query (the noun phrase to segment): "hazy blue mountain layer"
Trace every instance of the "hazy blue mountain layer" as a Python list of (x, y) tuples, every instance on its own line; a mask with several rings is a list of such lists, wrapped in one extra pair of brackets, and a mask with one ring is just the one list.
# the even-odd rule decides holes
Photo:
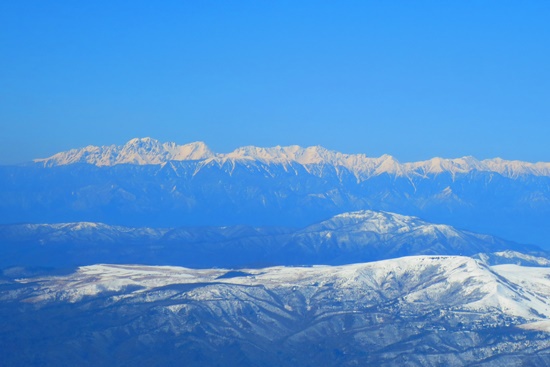
[(512, 177), (499, 173), (473, 170), (465, 173), (444, 172), (410, 176), (393, 173), (385, 173), (360, 179), (347, 168), (323, 163), (303, 165), (295, 162), (286, 164), (247, 160), (179, 161), (156, 165), (123, 164), (100, 167), (81, 163), (50, 167), (40, 165), (0, 167), (0, 223), (50, 223), (87, 221), (129, 226), (170, 227), (201, 225), (217, 226), (242, 224), (256, 226), (287, 226), (302, 227), (343, 212), (368, 209), (388, 211), (419, 216), (433, 222), (444, 223), (469, 230), (496, 235), (523, 243), (531, 243), (549, 247), (550, 229), (550, 177), (527, 173)]
[[(385, 212), (359, 211), (339, 215), (301, 229), (239, 226), (215, 227), (146, 228), (133, 228), (86, 222), (61, 224), (0, 225), (0, 267), (26, 266), (45, 266), (61, 268), (102, 263), (165, 265), (172, 265), (207, 268), (212, 267), (257, 267), (279, 265), (347, 264), (414, 255), (467, 255), (485, 254), (483, 259), (495, 262), (547, 265), (548, 260), (516, 256), (512, 251), (543, 258), (547, 254), (536, 247), (522, 245), (494, 237), (456, 229), (450, 226), (425, 222), (418, 218)], [(494, 253), (508, 251), (499, 255)]]
[(21, 166), (0, 166), (0, 366), (358, 366), (549, 366), (550, 358), (550, 255), (535, 244), (550, 250), (550, 164), (467, 157), (402, 163), (387, 155), (378, 158), (329, 151), (321, 147), (243, 147), (226, 154), (214, 153), (202, 142), (181, 145), (142, 138), (120, 145), (75, 149)]

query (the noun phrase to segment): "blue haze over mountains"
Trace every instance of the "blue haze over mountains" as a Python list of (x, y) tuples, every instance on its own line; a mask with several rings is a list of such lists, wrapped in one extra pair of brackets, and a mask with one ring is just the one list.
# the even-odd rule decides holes
[[(491, 236), (458, 230), (450, 226), (428, 223), (417, 218), (385, 212), (359, 211), (338, 215), (325, 221), (300, 229), (268, 227), (230, 226), (218, 227), (132, 228), (93, 223), (77, 223), (46, 225), (0, 225), (0, 237), (5, 245), (0, 250), (0, 267), (27, 266), (65, 268), (103, 263), (162, 265), (175, 265), (196, 268), (222, 267), (227, 268), (255, 268), (280, 265), (295, 266), (324, 264), (337, 265), (375, 261), (413, 255), (453, 255), (490, 257), (493, 264), (503, 260), (533, 266), (549, 265), (550, 261), (540, 260), (548, 254), (537, 247), (518, 244)], [(536, 257), (519, 257), (518, 253), (529, 254)]]
[(549, 247), (550, 229), (546, 220), (550, 217), (550, 165), (546, 163), (535, 164), (497, 159), (481, 161), (468, 157), (453, 160), (435, 159), (424, 162), (401, 164), (389, 156), (370, 158), (363, 155), (349, 155), (328, 151), (321, 147), (286, 147), (264, 148), (244, 147), (226, 155), (213, 153), (201, 142), (181, 146), (146, 138), (132, 140), (123, 146), (89, 147), (60, 154), (25, 165), (0, 167), (0, 223), (51, 223), (89, 221), (118, 225), (158, 227), (243, 225), (304, 227), (344, 212), (367, 209), (387, 211), (420, 217), (428, 221), (453, 225), (459, 228), (495, 235), (517, 242)]
[(550, 367), (550, 91), (549, 2), (271, 1), (30, 1), (0, 1), (0, 367), (118, 366), (253, 367), (395, 367)]
[(366, 365), (389, 366), (547, 366), (550, 362), (550, 225), (550, 164), (467, 157), (402, 163), (388, 156), (374, 158), (329, 151), (321, 147), (244, 147), (227, 154), (212, 153), (204, 143), (174, 144), (147, 138), (133, 139), (123, 146), (85, 147), (19, 165), (0, 167), (0, 319), (0, 365), (19, 366), (99, 365), (172, 366), (345, 366)]

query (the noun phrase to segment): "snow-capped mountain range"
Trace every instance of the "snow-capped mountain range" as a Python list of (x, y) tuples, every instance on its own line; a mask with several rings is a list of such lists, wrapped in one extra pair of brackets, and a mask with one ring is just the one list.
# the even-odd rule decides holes
[(80, 149), (74, 149), (56, 154), (48, 158), (38, 159), (34, 161), (47, 167), (83, 163), (99, 166), (111, 166), (119, 164), (156, 165), (165, 164), (171, 161), (204, 161), (204, 164), (215, 162), (222, 164), (228, 161), (255, 161), (267, 164), (276, 164), (289, 165), (295, 163), (306, 166), (311, 165), (331, 165), (335, 167), (343, 167), (354, 173), (358, 179), (365, 179), (376, 175), (387, 174), (398, 176), (422, 176), (447, 172), (453, 174), (462, 174), (474, 171), (498, 173), (507, 177), (515, 177), (523, 175), (550, 176), (550, 162), (542, 162), (534, 163), (504, 160), (500, 158), (481, 160), (471, 157), (451, 159), (435, 158), (425, 161), (406, 163), (401, 163), (388, 154), (375, 158), (369, 157), (364, 154), (346, 154), (328, 150), (320, 146), (315, 146), (304, 148), (297, 146), (262, 148), (251, 146), (241, 147), (228, 154), (213, 153), (202, 141), (181, 145), (171, 142), (163, 143), (151, 138), (135, 138), (123, 145), (97, 146), (90, 146)]
[(0, 167), (0, 266), (0, 365), (120, 365), (121, 359), (133, 366), (173, 365), (184, 362), (187, 366), (224, 365), (253, 366), (347, 366), (366, 365), (389, 366), (546, 366), (550, 364), (550, 258), (547, 252), (525, 242), (550, 246), (550, 164), (493, 159), (480, 161), (472, 157), (400, 163), (390, 156), (376, 158), (332, 152), (320, 147), (244, 147), (227, 154), (214, 153), (202, 142), (180, 145), (136, 138), (122, 146), (86, 147), (23, 165)]
[(158, 227), (243, 225), (256, 226), (286, 226), (303, 227), (340, 213), (367, 209), (400, 213), (483, 233), (489, 233), (523, 243), (531, 243), (550, 248), (550, 228), (545, 221), (550, 215), (550, 186), (549, 163), (530, 163), (497, 159), (479, 161), (471, 157), (452, 159), (435, 158), (424, 162), (400, 163), (390, 156), (371, 158), (361, 154), (351, 155), (328, 151), (321, 147), (300, 148), (296, 146), (267, 148), (244, 147), (227, 154), (218, 154), (211, 151), (202, 143), (179, 145), (145, 138), (134, 139), (122, 146), (90, 147), (59, 154), (33, 163), (15, 166), (0, 166), (0, 223), (100, 222), (131, 227)]

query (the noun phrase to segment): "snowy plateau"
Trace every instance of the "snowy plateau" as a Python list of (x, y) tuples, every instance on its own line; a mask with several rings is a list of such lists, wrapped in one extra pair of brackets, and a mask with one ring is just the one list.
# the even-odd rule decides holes
[(0, 167), (0, 366), (550, 366), (550, 164), (467, 157), (402, 163), (387, 155), (378, 158), (330, 151), (321, 147), (243, 147), (226, 154), (214, 153), (202, 142), (181, 145), (138, 137), (121, 146), (88, 146), (18, 165)]

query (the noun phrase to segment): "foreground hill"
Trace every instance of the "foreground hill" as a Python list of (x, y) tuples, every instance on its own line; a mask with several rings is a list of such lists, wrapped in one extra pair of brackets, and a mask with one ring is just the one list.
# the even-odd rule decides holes
[(547, 319), (550, 315), (550, 269), (503, 265), (490, 267), (469, 257), (421, 256), (345, 266), (281, 267), (235, 271), (220, 269), (193, 270), (184, 268), (113, 265), (97, 265), (80, 268), (74, 273), (63, 276), (15, 279), (5, 278), (0, 287), (0, 315), (4, 321), (0, 326), (0, 344), (4, 346), (0, 361), (2, 365), (91, 365), (114, 366), (122, 363), (135, 366), (198, 365), (251, 366), (342, 366), (365, 365), (390, 366), (504, 366), (546, 366), (550, 361), (550, 337)]

